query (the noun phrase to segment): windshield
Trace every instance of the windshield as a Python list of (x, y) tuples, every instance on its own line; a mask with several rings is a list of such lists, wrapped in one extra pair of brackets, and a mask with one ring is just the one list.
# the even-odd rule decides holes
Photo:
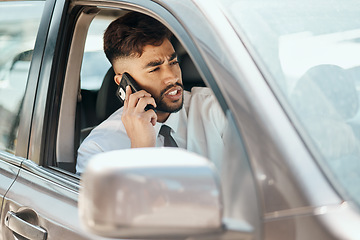
[(329, 168), (333, 179), (340, 183), (348, 196), (360, 204), (360, 110), (359, 98), (360, 88), (360, 4), (358, 0), (298, 0), (246, 0), (230, 1), (224, 4), (234, 23), (236, 29), (245, 36), (249, 49), (255, 53), (255, 59), (262, 70), (271, 76), (269, 80), (285, 96), (286, 104), (291, 106), (292, 110), (310, 138), (307, 144), (315, 146), (322, 157), (321, 165)]

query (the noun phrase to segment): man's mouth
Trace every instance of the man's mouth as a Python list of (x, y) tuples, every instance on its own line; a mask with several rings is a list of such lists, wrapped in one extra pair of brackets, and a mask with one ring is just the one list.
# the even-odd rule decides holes
[[(167, 86), (166, 88), (161, 91), (160, 96), (163, 96), (170, 93), (171, 92), (175, 91), (176, 90), (181, 91), (183, 90), (183, 86), (182, 84), (177, 82), (177, 83)], [(172, 94), (174, 94), (173, 92)]]
[(176, 100), (182, 96), (182, 87), (180, 86), (176, 86), (170, 89), (166, 92), (165, 92), (164, 96), (172, 99), (172, 100)]
[(167, 95), (176, 95), (177, 94), (179, 90), (175, 89), (175, 90), (168, 92)]

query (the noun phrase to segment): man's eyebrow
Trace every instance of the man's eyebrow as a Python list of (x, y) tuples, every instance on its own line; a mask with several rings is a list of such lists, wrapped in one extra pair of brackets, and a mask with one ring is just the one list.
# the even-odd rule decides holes
[[(156, 61), (152, 61), (146, 64), (144, 68), (146, 68), (158, 66), (163, 64), (164, 62), (164, 60), (154, 60)], [(171, 61), (177, 57), (177, 55), (175, 51), (174, 53), (172, 53), (169, 57), (168, 61)]]
[(146, 68), (158, 66), (163, 64), (164, 62), (164, 60), (154, 60), (156, 61), (152, 61), (146, 64), (144, 68)]
[(168, 61), (172, 61), (173, 59), (177, 58), (177, 56), (176, 52), (175, 52), (171, 54)]

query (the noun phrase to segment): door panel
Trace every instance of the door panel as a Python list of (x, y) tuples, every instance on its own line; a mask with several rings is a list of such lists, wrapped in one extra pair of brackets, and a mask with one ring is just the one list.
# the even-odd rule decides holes
[[(8, 190), (15, 179), (19, 171), (19, 168), (14, 164), (10, 163), (12, 159), (11, 160), (10, 154), (4, 153), (5, 152), (0, 152), (0, 200), (1, 208), (3, 205), (3, 199), (7, 191)], [(3, 216), (7, 213), (2, 211), (0, 213), (1, 220), (0, 231), (0, 236), (2, 236), (2, 234), (4, 227), (4, 221), (3, 223), (4, 217), (1, 216)]]
[[(34, 234), (34, 231), (38, 233), (45, 231), (45, 236), (40, 234), (37, 239), (100, 239), (84, 232), (80, 225), (77, 208), (77, 201), (78, 195), (75, 188), (73, 189), (66, 187), (59, 183), (55, 175), (53, 179), (40, 177), (39, 174), (32, 173), (34, 169), (30, 171), (21, 168), (17, 181), (12, 186), (4, 201), (2, 224), (3, 228), (2, 235), (2, 239), (16, 239), (17, 234), (24, 233), (24, 227), (30, 228), (32, 232), (27, 232), (28, 239), (30, 234)], [(4, 227), (4, 224), (10, 225), (4, 220), (6, 214), (11, 217), (10, 221), (12, 231), (9, 227)], [(39, 173), (47, 171), (37, 166)], [(49, 177), (52, 173), (47, 173)], [(21, 219), (26, 222), (21, 222)]]

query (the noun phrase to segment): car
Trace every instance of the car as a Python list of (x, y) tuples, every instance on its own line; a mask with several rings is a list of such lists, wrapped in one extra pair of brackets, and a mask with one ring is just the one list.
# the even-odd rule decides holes
[[(115, 238), (160, 239), (360, 239), (360, 206), (360, 62), (360, 6), (357, 1), (323, 0), (181, 0), (67, 0), (21, 1), (0, 1), (0, 159), (1, 239), (111, 239)], [(185, 88), (206, 87), (211, 89), (227, 119), (223, 154), (214, 162), (201, 155), (181, 149), (163, 148), (131, 149), (102, 153), (93, 157), (84, 173), (78, 176), (75, 171), (77, 148), (90, 131), (121, 106), (115, 95), (114, 74), (102, 51), (102, 35), (109, 22), (130, 11), (141, 12), (162, 22), (174, 35), (172, 41), (181, 65)]]

